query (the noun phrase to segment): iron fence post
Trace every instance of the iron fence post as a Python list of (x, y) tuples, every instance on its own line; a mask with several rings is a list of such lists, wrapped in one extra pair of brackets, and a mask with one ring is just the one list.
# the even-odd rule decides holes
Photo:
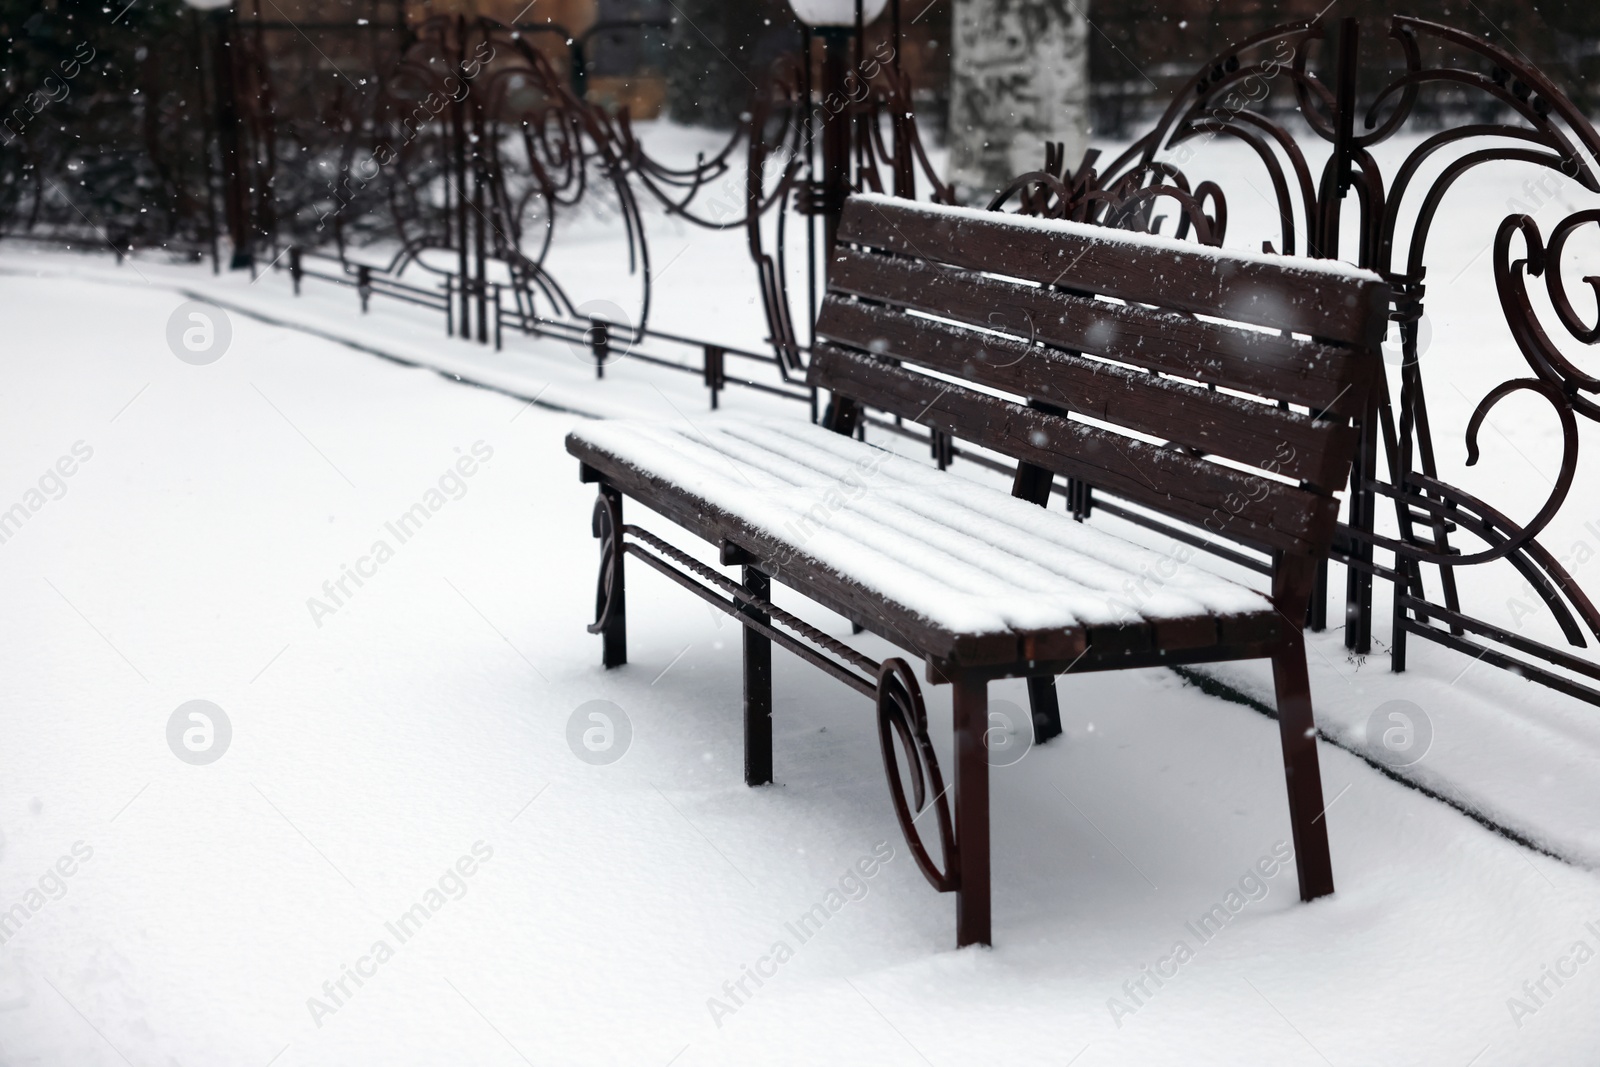
[(724, 350), (718, 346), (707, 345), (703, 346), (704, 363), (704, 381), (710, 392), (710, 405), (712, 410), (717, 410), (719, 406), (719, 394), (725, 383)]
[(609, 351), (609, 341), (608, 324), (603, 320), (591, 316), (588, 335), (591, 351), (594, 357), (597, 379), (603, 379), (605, 365)]

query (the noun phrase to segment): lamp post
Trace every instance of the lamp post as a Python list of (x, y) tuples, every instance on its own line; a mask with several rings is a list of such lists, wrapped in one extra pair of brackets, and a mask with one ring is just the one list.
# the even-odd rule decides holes
[(819, 208), (824, 220), (824, 247), (830, 259), (844, 202), (851, 185), (850, 160), (854, 116), (849, 114), (849, 68), (852, 62), (859, 68), (861, 43), (865, 25), (880, 16), (889, 0), (788, 0), (793, 11), (812, 36), (823, 41), (822, 87), (822, 179)]
[(225, 218), (233, 248), (229, 269), (250, 269), (253, 265), (253, 223), (251, 217), (251, 194), (241, 161), (240, 128), (234, 49), (234, 23), (233, 0), (183, 0), (196, 13), (196, 17), (210, 23), (212, 50), (212, 93), (215, 105), (217, 142), (224, 179), (224, 198)]
[[(849, 68), (853, 62), (858, 83), (862, 79), (861, 54), (865, 26), (880, 15), (889, 0), (789, 0), (790, 6), (808, 31), (804, 68), (809, 72), (811, 37), (820, 38), (823, 43), (822, 84), (821, 89), (823, 181), (809, 208), (824, 218), (824, 275), (830, 269), (843, 207), (852, 182), (850, 157), (855, 138), (856, 117), (850, 106)], [(860, 413), (850, 399), (835, 395), (830, 399), (821, 424), (839, 432), (850, 433)], [(810, 303), (814, 313), (816, 305), (815, 229), (808, 225)], [(894, 0), (895, 46), (898, 50), (899, 0)], [(807, 117), (807, 158), (810, 163), (811, 125)], [(809, 85), (809, 73), (802, 83)]]

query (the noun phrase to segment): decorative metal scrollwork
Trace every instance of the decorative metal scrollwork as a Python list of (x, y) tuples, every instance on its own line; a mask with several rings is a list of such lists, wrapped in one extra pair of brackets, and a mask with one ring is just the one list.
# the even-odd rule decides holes
[(589, 633), (598, 634), (605, 632), (611, 621), (616, 605), (616, 591), (620, 586), (625, 543), (618, 499), (603, 490), (597, 498), (593, 513), (592, 528), (593, 535), (600, 540), (601, 561), (597, 580), (596, 601), (596, 620), (586, 628)]
[[(1526, 277), (1544, 277), (1552, 306), (1566, 329), (1578, 341), (1589, 345), (1600, 339), (1600, 324), (1589, 328), (1570, 304), (1561, 275), (1560, 256), (1567, 237), (1582, 224), (1600, 221), (1600, 209), (1575, 213), (1558, 224), (1547, 247), (1534, 220), (1523, 213), (1506, 217), (1496, 231), (1494, 271), (1498, 292), (1512, 335), (1536, 377), (1511, 379), (1495, 387), (1478, 403), (1464, 433), (1469, 467), (1480, 459), (1478, 434), (1490, 411), (1503, 399), (1517, 392), (1535, 393), (1549, 403), (1561, 425), (1562, 462), (1548, 498), (1533, 518), (1519, 525), (1482, 501), (1426, 472), (1404, 472), (1402, 499), (1454, 523), (1486, 544), (1486, 550), (1465, 554), (1442, 545), (1434, 552), (1408, 546), (1405, 556), (1414, 561), (1453, 569), (1503, 559), (1510, 561), (1551, 612), (1570, 645), (1586, 646), (1577, 617), (1600, 637), (1600, 613), (1554, 556), (1535, 539), (1557, 515), (1570, 491), (1577, 472), (1579, 444), (1576, 414), (1600, 420), (1600, 405), (1582, 394), (1600, 393), (1600, 380), (1574, 366), (1559, 350), (1542, 327), (1527, 292)], [(1526, 245), (1526, 258), (1512, 260), (1512, 238), (1520, 232)], [(1600, 294), (1600, 278), (1586, 277), (1584, 281)]]
[[(1519, 213), (1502, 221), (1495, 243), (1495, 274), (1500, 297), (1514, 337), (1528, 363), (1542, 381), (1556, 389), (1558, 410), (1566, 405), (1589, 418), (1600, 421), (1600, 403), (1580, 394), (1600, 395), (1600, 377), (1582, 372), (1558, 350), (1538, 321), (1526, 292), (1525, 276), (1544, 277), (1549, 298), (1560, 321), (1573, 338), (1586, 345), (1600, 341), (1600, 321), (1589, 327), (1570, 303), (1562, 275), (1561, 257), (1566, 241), (1573, 232), (1586, 223), (1600, 223), (1600, 208), (1573, 213), (1556, 225), (1547, 247), (1533, 218)], [(1527, 246), (1527, 259), (1510, 261), (1510, 239), (1520, 231)], [(1583, 279), (1595, 292), (1600, 307), (1600, 278), (1592, 275)], [(1575, 450), (1575, 438), (1569, 429), (1567, 435)], [(1570, 477), (1564, 466), (1563, 475)]]
[[(958, 853), (945, 786), (927, 730), (926, 711), (914, 673), (904, 660), (897, 657), (884, 660), (879, 669), (876, 703), (881, 751), (892, 801), (904, 837), (920, 870), (936, 890), (947, 893), (958, 889)], [(914, 823), (929, 802), (934, 806), (944, 866), (943, 870), (934, 864)], [(896, 736), (907, 761), (912, 785), (912, 803), (908, 805), (896, 751)]]
[[(1474, 496), (1426, 472), (1405, 471), (1402, 499), (1458, 526), (1488, 546), (1482, 551), (1463, 554), (1459, 549), (1443, 546), (1431, 551), (1409, 545), (1404, 553), (1410, 560), (1452, 569), (1503, 559), (1512, 564), (1549, 609), (1570, 645), (1587, 646), (1578, 619), (1600, 637), (1600, 613), (1556, 558), (1535, 539), (1556, 516), (1572, 488), (1578, 465), (1578, 414), (1600, 420), (1600, 405), (1582, 394), (1600, 393), (1600, 380), (1578, 369), (1562, 354), (1542, 327), (1527, 291), (1526, 277), (1544, 277), (1551, 303), (1564, 327), (1579, 343), (1591, 344), (1600, 339), (1600, 324), (1589, 328), (1571, 305), (1561, 275), (1560, 255), (1568, 236), (1585, 223), (1600, 222), (1600, 209), (1576, 212), (1557, 225), (1547, 247), (1534, 220), (1525, 214), (1510, 215), (1499, 224), (1494, 247), (1494, 271), (1499, 297), (1514, 339), (1536, 377), (1511, 379), (1493, 388), (1478, 404), (1465, 428), (1466, 465), (1475, 465), (1480, 457), (1478, 434), (1490, 411), (1503, 399), (1517, 392), (1535, 393), (1550, 404), (1561, 425), (1562, 462), (1548, 498), (1533, 517), (1521, 525)], [(1526, 246), (1525, 258), (1513, 259), (1512, 240), (1520, 233)], [(1600, 278), (1586, 277), (1584, 281), (1600, 293)]]
[[(1265, 250), (1343, 258), (1381, 274), (1396, 294), (1392, 318), (1400, 327), (1402, 361), (1373, 417), (1365, 417), (1336, 558), (1347, 564), (1345, 643), (1359, 654), (1372, 650), (1373, 576), (1393, 580), (1397, 591), (1392, 667), (1404, 670), (1406, 633), (1418, 634), (1471, 654), (1503, 646), (1524, 675), (1600, 705), (1600, 690), (1546, 670), (1538, 660), (1587, 678), (1600, 677), (1596, 664), (1467, 613), (1457, 583), (1473, 567), (1500, 562), (1513, 568), (1554, 619), (1569, 647), (1593, 647), (1586, 634), (1600, 636), (1600, 613), (1552, 552), (1540, 544), (1579, 484), (1578, 416), (1600, 421), (1600, 370), (1578, 346), (1600, 344), (1598, 312), (1579, 309), (1587, 286), (1600, 302), (1600, 271), (1581, 271), (1569, 290), (1562, 277), (1563, 248), (1571, 271), (1575, 238), (1593, 238), (1600, 209), (1576, 210), (1542, 235), (1532, 216), (1553, 192), (1600, 194), (1600, 132), (1552, 80), (1521, 56), (1483, 37), (1418, 18), (1397, 16), (1387, 21), (1395, 69), (1364, 102), (1359, 25), (1352, 19), (1304, 20), (1265, 31), (1233, 46), (1199, 69), (1150, 130), (1102, 170), (1065, 174), (1058, 165), (1019, 178), (1004, 194), (1019, 200), (1021, 212), (1159, 231), (1148, 205), (1160, 197), (1179, 205), (1178, 235), (1218, 241), (1227, 224), (1223, 200), (1203, 178), (1202, 145), (1225, 137), (1248, 149), (1268, 183), (1252, 182), (1278, 209), (1259, 236)], [(1421, 357), (1432, 235), (1461, 179), (1478, 168), (1508, 164), (1537, 169), (1523, 189), (1531, 201), (1501, 223), (1494, 242), (1494, 280), (1510, 331), (1532, 375), (1518, 373), (1490, 389), (1471, 411), (1465, 437), (1467, 467), (1479, 462), (1480, 431), (1502, 400), (1534, 393), (1554, 409), (1562, 443), (1561, 466), (1550, 493), (1531, 517), (1509, 515), (1447, 479), (1434, 445)], [(1382, 166), (1373, 149), (1413, 123), (1427, 92), (1474, 102), (1477, 118), (1431, 130)], [(1300, 143), (1307, 136), (1282, 121), (1283, 109), (1269, 105), (1276, 85), (1287, 88), (1312, 137), (1333, 149), (1320, 161)], [(1394, 503), (1398, 538), (1378, 532), (1378, 497)], [(1394, 552), (1395, 568), (1386, 574), (1373, 548)], [(1437, 591), (1430, 596), (1422, 568), (1437, 568)], [(1542, 280), (1548, 292), (1531, 301), (1529, 277)], [(1326, 624), (1326, 600), (1312, 610), (1314, 625)]]
[[(548, 262), (561, 216), (587, 210), (616, 221), (626, 241), (630, 297), (608, 294), (626, 320), (607, 324), (630, 347), (648, 334), (655, 280), (642, 210), (648, 205), (701, 230), (745, 230), (777, 368), (784, 380), (803, 370), (807, 343), (798, 330), (787, 235), (817, 191), (813, 146), (826, 109), (813, 105), (809, 65), (795, 56), (780, 57), (759, 79), (748, 118), (713, 152), (674, 164), (650, 156), (626, 108), (614, 111), (585, 97), (562, 66), (535, 45), (533, 36), (555, 28), (508, 24), (489, 17), (437, 15), (418, 23), (399, 62), (370, 101), (341, 98), (332, 124), (372, 134), (344, 138), (338, 173), (345, 186), (377, 182), (388, 198), (388, 217), (361, 218), (341, 208), (352, 192), (340, 191), (326, 216), (341, 260), (347, 251), (347, 227), (365, 240), (389, 230), (400, 240), (389, 274), (413, 268), (436, 275), (461, 300), (463, 334), (474, 308), (482, 321), (491, 287), (508, 297), (521, 323), (581, 329), (586, 320)], [(919, 182), (941, 203), (955, 198), (929, 161), (914, 119), (910, 83), (892, 56), (864, 61), (855, 75), (858, 84), (835, 117), (857, 131), (849, 188), (914, 197)], [(811, 247), (807, 259), (826, 260), (826, 253)]]
[(1154, 216), (1155, 203), (1164, 199), (1175, 202), (1177, 212), (1173, 236), (1183, 240), (1192, 229), (1198, 242), (1219, 247), (1226, 236), (1227, 210), (1224, 194), (1215, 182), (1205, 181), (1191, 191), (1189, 181), (1178, 167), (1159, 161), (1108, 182), (1093, 168), (1100, 151), (1088, 150), (1077, 172), (1065, 171), (1060, 145), (1048, 145), (1045, 170), (1029, 172), (1014, 179), (989, 202), (988, 210), (1000, 210), (1014, 197), (1018, 200), (1018, 214), (1083, 222), (1138, 232), (1159, 233), (1167, 216)]

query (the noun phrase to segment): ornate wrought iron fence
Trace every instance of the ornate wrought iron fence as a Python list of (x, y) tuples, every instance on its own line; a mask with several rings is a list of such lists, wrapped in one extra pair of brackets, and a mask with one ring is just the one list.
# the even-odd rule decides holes
[[(1493, 272), (1503, 314), (1532, 376), (1507, 378), (1478, 401), (1464, 436), (1468, 467), (1479, 461), (1479, 433), (1493, 407), (1512, 394), (1527, 393), (1547, 401), (1560, 429), (1562, 461), (1546, 501), (1525, 523), (1441, 476), (1428, 409), (1418, 330), (1427, 305), (1428, 242), (1447, 193), (1467, 172), (1489, 163), (1514, 162), (1541, 168), (1600, 194), (1600, 133), (1544, 73), (1492, 42), (1437, 23), (1397, 15), (1388, 33), (1404, 65), (1362, 109), (1356, 98), (1360, 61), (1356, 21), (1295, 23), (1255, 35), (1203, 67), (1176, 96), (1158, 123), (1101, 174), (1090, 175), (1074, 201), (1057, 189), (1058, 212), (1093, 202), (1095, 188), (1119, 189), (1156, 169), (1188, 191), (1182, 172), (1197, 138), (1226, 137), (1244, 143), (1263, 164), (1278, 209), (1279, 231), (1266, 247), (1332, 258), (1340, 254), (1342, 236), (1354, 234), (1355, 264), (1379, 271), (1403, 294), (1393, 313), (1403, 342), (1398, 396), (1385, 395), (1362, 423), (1363, 443), (1335, 556), (1347, 566), (1345, 643), (1357, 654), (1372, 649), (1375, 581), (1387, 582), (1393, 593), (1391, 668), (1404, 671), (1409, 637), (1436, 642), (1599, 705), (1600, 661), (1529, 638), (1464, 610), (1459, 585), (1477, 569), (1499, 562), (1512, 566), (1554, 618), (1570, 648), (1587, 649), (1600, 635), (1600, 612), (1553, 552), (1539, 541), (1580, 477), (1578, 417), (1600, 420), (1600, 377), (1583, 369), (1552, 339), (1528, 295), (1527, 278), (1544, 278), (1547, 299), (1571, 346), (1600, 343), (1600, 323), (1590, 325), (1573, 305), (1563, 277), (1563, 254), (1575, 232), (1600, 221), (1600, 210), (1581, 210), (1555, 223), (1546, 239), (1533, 216), (1516, 211), (1501, 221), (1492, 250)], [(1492, 117), (1444, 129), (1422, 139), (1387, 181), (1371, 150), (1406, 127), (1422, 92), (1439, 86), (1482, 100), (1477, 113)], [(1259, 107), (1255, 87), (1286, 77), (1309, 132), (1332, 148), (1319, 173), (1313, 170), (1297, 129)], [(1203, 181), (1190, 199), (1209, 208), (1213, 229), (1226, 227), (1226, 202), (1218, 185)], [(1331, 45), (1331, 77), (1320, 77), (1307, 66), (1312, 49)], [(1397, 534), (1378, 531), (1379, 502), (1394, 509)], [(1326, 584), (1309, 620), (1316, 629), (1326, 625)], [(1447, 161), (1426, 179), (1424, 164), (1437, 156)], [(1583, 278), (1600, 296), (1600, 279)], [(1591, 470), (1588, 489), (1600, 488)]]
[[(651, 341), (699, 348), (701, 372), (713, 396), (728, 384), (740, 383), (811, 401), (811, 393), (791, 383), (803, 366), (821, 256), (817, 222), (832, 208), (818, 164), (818, 132), (834, 119), (851, 129), (850, 187), (914, 195), (919, 178), (935, 198), (950, 201), (952, 191), (937, 178), (917, 134), (906, 78), (897, 70), (895, 46), (857, 57), (847, 97), (813, 103), (810, 65), (791, 58), (778, 63), (752, 102), (749, 121), (716, 151), (682, 167), (657, 160), (643, 147), (626, 110), (612, 112), (580, 97), (570, 77), (530, 44), (522, 28), (484, 18), (438, 17), (423, 24), (363, 112), (334, 114), (331, 125), (366, 135), (344, 138), (327, 196), (315, 208), (340, 266), (332, 275), (316, 269), (322, 256), (306, 248), (293, 253), (297, 277), (331, 277), (370, 295), (392, 295), (446, 311), (448, 331), (486, 343), (511, 330), (577, 341), (592, 348), (601, 375), (609, 351), (624, 345), (634, 358), (684, 368), (684, 361), (655, 357), (640, 347)], [(668, 333), (650, 326), (653, 276), (641, 200), (697, 228), (744, 231), (762, 301), (770, 353)], [(600, 191), (612, 206), (642, 292), (624, 322), (585, 314), (547, 265), (560, 219)], [(346, 236), (378, 213), (400, 249), (382, 266), (355, 262)], [(804, 313), (795, 313), (789, 287), (792, 228), (805, 226), (808, 282)], [(776, 369), (776, 384), (728, 375), (725, 359), (764, 359)], [(426, 285), (407, 280), (416, 273), (431, 277)], [(441, 254), (454, 261), (449, 271), (440, 266)]]
[[(1356, 654), (1371, 651), (1377, 582), (1392, 592), (1392, 668), (1405, 669), (1409, 638), (1429, 640), (1599, 704), (1600, 661), (1519, 634), (1464, 610), (1459, 588), (1475, 567), (1510, 565), (1555, 618), (1570, 649), (1586, 650), (1600, 634), (1600, 611), (1540, 539), (1579, 478), (1577, 418), (1600, 419), (1600, 382), (1553, 343), (1527, 293), (1527, 277), (1541, 278), (1559, 326), (1580, 346), (1600, 342), (1600, 323), (1589, 325), (1573, 305), (1563, 278), (1563, 256), (1574, 233), (1600, 220), (1600, 210), (1578, 212), (1554, 225), (1547, 239), (1531, 216), (1514, 212), (1500, 224), (1491, 260), (1502, 309), (1532, 376), (1509, 378), (1480, 399), (1465, 435), (1468, 466), (1478, 459), (1479, 431), (1493, 406), (1516, 392), (1542, 397), (1561, 427), (1562, 464), (1546, 503), (1525, 523), (1441, 476), (1428, 411), (1418, 327), (1427, 306), (1428, 239), (1449, 189), (1475, 166), (1508, 161), (1540, 167), (1600, 194), (1600, 136), (1575, 104), (1522, 58), (1471, 34), (1411, 17), (1395, 17), (1389, 33), (1403, 66), (1362, 108), (1356, 100), (1363, 73), (1355, 20), (1299, 22), (1260, 33), (1218, 56), (1190, 78), (1151, 130), (1103, 169), (1093, 152), (1072, 171), (1055, 146), (1047, 146), (1044, 169), (1018, 178), (991, 206), (1016, 199), (1021, 210), (1221, 244), (1228, 230), (1226, 179), (1206, 180), (1192, 163), (1194, 142), (1216, 137), (1238, 141), (1261, 161), (1279, 216), (1266, 248), (1332, 258), (1351, 245), (1355, 264), (1380, 271), (1403, 296), (1392, 313), (1402, 337), (1398, 395), (1385, 395), (1362, 422), (1363, 443), (1334, 557), (1346, 566), (1344, 642)], [(810, 394), (790, 380), (803, 368), (811, 306), (787, 291), (784, 230), (795, 213), (810, 227), (828, 206), (816, 165), (809, 63), (781, 64), (753, 104), (751, 121), (713, 155), (680, 169), (646, 154), (627, 118), (587, 105), (540, 54), (517, 44), (508, 26), (456, 19), (425, 24), (400, 66), (439, 91), (446, 68), (482, 43), (512, 52), (439, 128), (456, 194), (394, 211), (411, 260), (432, 240), (459, 257), (440, 299), (453, 329), (486, 342), (511, 329), (587, 343), (602, 374), (609, 346), (625, 344), (643, 359), (700, 373), (713, 394), (727, 383), (725, 355), (772, 361), (779, 377), (765, 388), (803, 400)], [(771, 354), (735, 350), (649, 328), (650, 254), (638, 208), (641, 196), (699, 227), (745, 228), (766, 314)], [(636, 326), (584, 318), (544, 266), (555, 210), (569, 210), (599, 184), (612, 193), (645, 289)], [(917, 177), (935, 200), (953, 198), (928, 163), (910, 116), (909, 88), (891, 63), (884, 63), (842, 107), (853, 131), (850, 187), (914, 196)], [(1429, 134), (1387, 180), (1371, 150), (1409, 126), (1425, 93), (1442, 91), (1477, 119)], [(1082, 518), (1096, 508), (1192, 542), (1204, 538), (1070, 482), (1056, 488)], [(696, 198), (731, 181), (743, 189), (743, 210), (733, 217), (707, 217)], [(942, 466), (956, 457), (1001, 466), (936, 434), (922, 436)], [(699, 366), (639, 351), (651, 339), (699, 347)], [(1299, 120), (1266, 103), (1268, 84), (1288, 84)], [(535, 252), (524, 251), (530, 204), (541, 210), (545, 237)], [(1220, 550), (1244, 566), (1266, 570), (1265, 557), (1245, 545)], [(1325, 576), (1308, 624), (1325, 628), (1329, 599)], [(514, 107), (504, 87), (520, 77), (536, 92)], [(1324, 143), (1327, 161), (1314, 169), (1305, 137)], [(381, 292), (370, 268), (356, 267), (358, 288)], [(504, 263), (510, 282), (492, 282), (485, 271), (491, 259)], [(1379, 507), (1394, 511), (1394, 533), (1379, 530)], [(883, 430), (919, 437), (897, 421), (875, 420)], [(1425, 180), (1425, 162), (1444, 156), (1449, 162)]]
[[(797, 58), (778, 63), (752, 101), (749, 121), (716, 150), (677, 167), (647, 153), (628, 116), (587, 101), (573, 53), (558, 63), (530, 41), (535, 29), (486, 20), (439, 16), (415, 27), (385, 29), (396, 50), (354, 73), (374, 79), (370, 91), (345, 92), (339, 79), (312, 112), (275, 107), (293, 88), (275, 85), (260, 52), (271, 24), (195, 40), (233, 48), (230, 78), (265, 80), (241, 96), (235, 187), (250, 192), (228, 208), (265, 239), (293, 242), (273, 263), (300, 280), (319, 277), (353, 287), (364, 309), (375, 295), (441, 312), (445, 332), (487, 344), (517, 333), (560, 338), (591, 351), (599, 376), (614, 352), (701, 376), (713, 402), (731, 384), (817, 404), (801, 381), (824, 249), (817, 235), (837, 196), (818, 163), (820, 129), (847, 130), (848, 188), (954, 199), (929, 162), (912, 115), (910, 86), (898, 66), (898, 35), (880, 55), (856, 46), (847, 94), (817, 94), (805, 36)], [(1205, 177), (1192, 148), (1213, 137), (1238, 142), (1260, 161), (1278, 217), (1264, 244), (1281, 252), (1347, 258), (1382, 273), (1402, 296), (1393, 312), (1402, 348), (1396, 386), (1362, 420), (1363, 445), (1334, 556), (1346, 566), (1344, 642), (1356, 654), (1372, 650), (1377, 589), (1391, 591), (1392, 669), (1404, 670), (1411, 637), (1437, 643), (1600, 705), (1599, 611), (1541, 538), (1580, 483), (1579, 418), (1600, 421), (1600, 380), (1572, 350), (1600, 343), (1600, 322), (1586, 322), (1569, 293), (1566, 263), (1600, 210), (1579, 211), (1546, 228), (1525, 211), (1502, 219), (1488, 259), (1509, 331), (1529, 370), (1490, 389), (1476, 404), (1464, 440), (1468, 466), (1478, 461), (1480, 431), (1499, 402), (1522, 393), (1546, 403), (1559, 428), (1563, 459), (1547, 499), (1526, 522), (1442, 476), (1425, 385), (1440, 376), (1423, 362), (1421, 341), (1434, 225), (1461, 176), (1489, 163), (1522, 163), (1600, 194), (1600, 137), (1581, 110), (1522, 56), (1445, 25), (1400, 15), (1388, 23), (1398, 74), (1365, 74), (1354, 20), (1298, 22), (1259, 33), (1217, 56), (1189, 78), (1151, 130), (1105, 167), (1093, 152), (1072, 170), (1056, 146), (1047, 146), (1043, 169), (1020, 177), (991, 206), (1016, 200), (1021, 210), (1221, 244), (1229, 229), (1225, 176)], [(706, 230), (743, 230), (767, 327), (765, 352), (662, 331), (651, 326), (652, 268), (642, 203)], [(613, 206), (640, 289), (637, 307), (618, 322), (576, 304), (549, 265), (559, 220), (602, 191)], [(1461, 587), (1491, 566), (1510, 567), (1557, 623), (1567, 648), (1539, 641), (1466, 610)], [(1428, 133), (1387, 177), (1372, 149), (1417, 123), (1420, 100), (1445, 94), (1472, 120)], [(1084, 485), (1057, 486), (1080, 518), (1097, 508), (1193, 542), (1205, 535), (1163, 524)], [(922, 438), (942, 466), (956, 457), (999, 467), (987, 457), (889, 420), (876, 421), (886, 431)], [(292, 152), (326, 172), (290, 190), (278, 160)], [(351, 248), (376, 233), (393, 238), (397, 251), (383, 263), (364, 262)], [(793, 226), (806, 229), (806, 270), (789, 269)], [(1260, 553), (1243, 544), (1219, 549), (1246, 567), (1266, 569)], [(1308, 623), (1325, 628), (1330, 600), (1325, 579)], [(1295, 111), (1268, 104), (1272, 85), (1287, 85)], [(807, 278), (807, 293), (790, 292), (791, 274)], [(750, 367), (750, 375), (728, 373), (730, 359)], [(1530, 295), (1529, 278), (1544, 280), (1543, 295)], [(225, 151), (208, 165), (228, 169)]]

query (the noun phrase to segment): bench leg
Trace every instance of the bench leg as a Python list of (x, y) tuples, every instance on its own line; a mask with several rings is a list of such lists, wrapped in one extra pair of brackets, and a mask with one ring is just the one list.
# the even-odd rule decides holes
[(1294, 847), (1302, 901), (1308, 901), (1332, 893), (1334, 889), (1308, 674), (1303, 637), (1297, 629), (1272, 659)]
[(590, 633), (602, 635), (602, 666), (607, 669), (623, 665), (627, 663), (626, 616), (622, 519), (622, 493), (608, 485), (602, 485), (594, 513), (593, 534), (601, 540), (601, 562), (597, 593), (597, 622), (587, 627)]
[(1035, 744), (1042, 744), (1059, 735), (1063, 732), (1054, 676), (1043, 676), (1026, 678), (1034, 732)]
[[(1059, 707), (1053, 676), (1026, 678), (1034, 730), (1034, 742), (1041, 744), (1062, 733)], [(1045, 507), (1049, 506), (1055, 475), (1051, 470), (1022, 461), (1017, 466), (1011, 496)], [(1030, 401), (1030, 407), (1045, 407), (1040, 401)], [(1069, 487), (1080, 484), (1068, 479)], [(1065, 415), (1066, 411), (1062, 410), (1056, 413)]]
[[(772, 656), (770, 639), (745, 626), (743, 632), (743, 654), (745, 781), (750, 787), (773, 782), (772, 729)], [(743, 585), (752, 595), (765, 599), (770, 597), (770, 578), (753, 566), (744, 566)], [(763, 623), (770, 623), (768, 614), (745, 607), (746, 614)]]
[(615, 590), (616, 605), (610, 622), (603, 633), (602, 659), (603, 667), (607, 669), (625, 665), (628, 659), (627, 650), (623, 564), (619, 557), (616, 565)]
[(989, 769), (985, 737), (987, 729), (987, 682), (964, 674), (953, 681), (955, 750), (955, 837), (959, 861), (957, 892), (957, 948), (974, 944), (991, 945), (991, 898), (988, 783)]

